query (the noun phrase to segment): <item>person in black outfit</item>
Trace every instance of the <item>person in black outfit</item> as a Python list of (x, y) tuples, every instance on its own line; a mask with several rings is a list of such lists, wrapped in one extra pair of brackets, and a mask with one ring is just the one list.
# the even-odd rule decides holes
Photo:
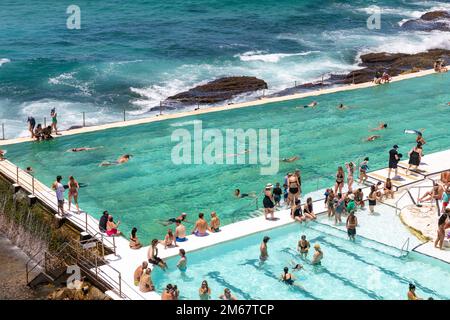
[(104, 211), (102, 217), (100, 218), (99, 225), (99, 230), (102, 232), (106, 232), (107, 227), (107, 223), (109, 214), (108, 211)]
[(282, 189), (280, 187), (280, 183), (276, 183), (276, 187), (273, 190), (274, 199), (275, 203), (276, 206), (280, 206), (281, 197), (283, 193)]
[(395, 177), (393, 178), (394, 180), (396, 176), (397, 178), (398, 170), (398, 162), (399, 162), (401, 157), (400, 156), (397, 150), (399, 148), (398, 145), (394, 145), (392, 149), (389, 152), (389, 163), (388, 178), (390, 178), (392, 168), (393, 169), (395, 170)]
[(34, 130), (36, 123), (35, 118), (31, 116), (29, 116), (27, 120), (28, 124), (28, 130), (29, 130), (31, 134), (31, 138), (34, 138)]

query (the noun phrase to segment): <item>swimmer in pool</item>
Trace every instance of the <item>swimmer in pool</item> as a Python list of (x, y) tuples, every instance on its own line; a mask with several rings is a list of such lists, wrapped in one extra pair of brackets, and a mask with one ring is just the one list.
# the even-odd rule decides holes
[(184, 213), (184, 211), (181, 215), (175, 218), (170, 218), (167, 220), (162, 220), (158, 222), (164, 226), (168, 226), (174, 223), (178, 220), (180, 220), (182, 222), (189, 222), (185, 219), (187, 218), (187, 213)]
[(245, 149), (244, 152), (239, 153), (235, 154), (225, 154), (226, 157), (233, 157), (246, 154), (250, 153), (250, 150), (249, 149)]
[(103, 147), (80, 147), (78, 148), (73, 148), (66, 151), (69, 152), (78, 152), (94, 150), (101, 148)]
[(313, 108), (317, 107), (318, 103), (315, 101), (313, 101), (307, 105), (305, 105), (302, 107), (296, 107), (299, 108)]
[(267, 260), (269, 256), (268, 253), (268, 249), (267, 244), (271, 237), (265, 236), (260, 246), (260, 263), (262, 263)]
[(291, 262), (292, 270), (293, 272), (302, 270), (303, 269), (303, 265), (295, 262), (295, 261), (292, 260)]
[(235, 189), (234, 193), (235, 197), (239, 198), (243, 198), (248, 197), (255, 198), (256, 196), (255, 192), (247, 193), (241, 193), (240, 189)]
[(315, 252), (311, 261), (311, 264), (314, 265), (320, 265), (323, 258), (323, 253), (319, 244), (315, 244), (314, 246)]
[(122, 164), (128, 162), (132, 155), (128, 154), (124, 154), (126, 155), (122, 155), (117, 161), (105, 161), (100, 164), (100, 166), (110, 166)]
[(368, 137), (365, 141), (369, 141), (367, 142), (373, 141), (381, 137), (380, 135), (372, 135)]
[(289, 162), (287, 163), (293, 162), (298, 160), (300, 158), (297, 156), (292, 156), (294, 157), (286, 158), (281, 159), (282, 162)]
[(387, 129), (388, 126), (387, 123), (380, 123), (378, 127), (370, 129), (370, 131), (377, 131)]
[(342, 110), (348, 109), (348, 107), (341, 103), (337, 108), (337, 109)]

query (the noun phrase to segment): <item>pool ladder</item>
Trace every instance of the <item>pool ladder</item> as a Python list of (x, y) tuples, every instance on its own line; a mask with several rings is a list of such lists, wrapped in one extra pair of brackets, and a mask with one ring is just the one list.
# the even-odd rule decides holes
[(407, 257), (409, 254), (409, 249), (410, 239), (409, 236), (403, 244), (401, 248), (401, 252), (399, 257), (402, 258)]

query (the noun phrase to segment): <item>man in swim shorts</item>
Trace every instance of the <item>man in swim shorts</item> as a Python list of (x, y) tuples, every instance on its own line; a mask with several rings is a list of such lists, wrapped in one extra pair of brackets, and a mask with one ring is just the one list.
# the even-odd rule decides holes
[(206, 236), (208, 235), (207, 231), (209, 228), (207, 221), (204, 219), (204, 215), (203, 213), (199, 213), (199, 218), (196, 222), (193, 230), (192, 233), (193, 234), (200, 237)]
[(265, 236), (260, 246), (260, 261), (263, 262), (267, 260), (268, 256), (268, 251), (267, 244), (271, 237)]
[(184, 242), (188, 240), (186, 237), (186, 229), (184, 225), (183, 226), (182, 221), (181, 219), (177, 219), (175, 223), (176, 223), (176, 227), (175, 232), (176, 242)]

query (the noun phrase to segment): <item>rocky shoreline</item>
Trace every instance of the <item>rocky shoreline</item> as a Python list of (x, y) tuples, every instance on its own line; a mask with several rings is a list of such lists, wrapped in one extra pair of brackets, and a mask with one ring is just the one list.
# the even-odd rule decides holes
[[(433, 68), (436, 59), (443, 59), (446, 65), (450, 65), (450, 50), (438, 48), (414, 54), (379, 52), (367, 53), (360, 56), (359, 68), (346, 74), (332, 74), (326, 79), (314, 82), (300, 84), (296, 86), (286, 88), (269, 96), (283, 96), (336, 85), (357, 84), (372, 81), (377, 72), (387, 72), (390, 76), (394, 76), (411, 73)], [(195, 87), (167, 98), (164, 102), (164, 109), (176, 109), (176, 104), (194, 105), (199, 104), (213, 104), (226, 101), (240, 95), (268, 89), (268, 85), (264, 80), (247, 76), (234, 76), (220, 78)], [(418, 19), (411, 19), (402, 24), (400, 28), (407, 31), (450, 31), (450, 11), (432, 11), (424, 14)], [(156, 106), (152, 111), (159, 110)]]

